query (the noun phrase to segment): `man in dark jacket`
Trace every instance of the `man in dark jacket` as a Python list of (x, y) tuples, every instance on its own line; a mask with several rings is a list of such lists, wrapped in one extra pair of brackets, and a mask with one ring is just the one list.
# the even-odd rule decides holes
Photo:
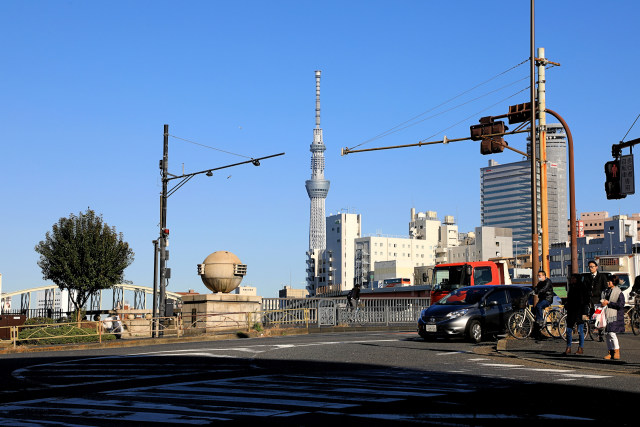
[(544, 309), (551, 305), (553, 301), (553, 295), (554, 297), (552, 282), (547, 277), (545, 271), (542, 270), (538, 272), (538, 282), (534, 290), (535, 294), (538, 295), (538, 301), (535, 307), (536, 311), (536, 321), (538, 325), (542, 326), (543, 320), (543, 315)]
[(598, 266), (595, 261), (591, 260), (588, 264), (589, 269), (589, 273), (584, 280), (586, 285), (590, 292), (591, 309), (593, 312), (593, 308), (596, 304), (600, 304), (601, 297), (601, 293), (607, 288), (606, 281), (606, 274), (600, 273), (598, 270)]
[(633, 287), (631, 292), (636, 294), (640, 293), (640, 275), (638, 275), (635, 279)]

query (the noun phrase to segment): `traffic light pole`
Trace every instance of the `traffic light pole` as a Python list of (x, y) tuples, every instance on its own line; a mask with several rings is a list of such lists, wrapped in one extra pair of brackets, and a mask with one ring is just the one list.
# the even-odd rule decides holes
[(577, 229), (577, 216), (575, 202), (575, 182), (574, 151), (572, 134), (566, 122), (559, 114), (552, 110), (546, 108), (545, 111), (555, 117), (562, 125), (567, 135), (568, 149), (568, 161), (569, 183), (570, 217), (570, 237), (571, 259), (571, 274), (578, 274)]
[(538, 209), (537, 186), (537, 157), (536, 120), (536, 97), (535, 74), (535, 13), (534, 0), (530, 0), (530, 95), (531, 99), (530, 103), (531, 113), (530, 124), (531, 144), (531, 221), (532, 243), (532, 277), (534, 284), (537, 273), (540, 268), (539, 262), (538, 219), (537, 215)]

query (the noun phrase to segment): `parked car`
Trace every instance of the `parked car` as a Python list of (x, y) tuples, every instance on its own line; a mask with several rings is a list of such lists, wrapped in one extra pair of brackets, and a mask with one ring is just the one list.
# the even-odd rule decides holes
[(506, 323), (510, 314), (527, 300), (533, 291), (530, 286), (508, 285), (481, 285), (464, 287), (453, 291), (437, 302), (422, 311), (418, 321), (418, 333), (424, 340), (430, 340), (439, 336), (446, 337), (462, 336), (473, 342), (480, 342), (483, 336), (502, 333), (507, 329)]

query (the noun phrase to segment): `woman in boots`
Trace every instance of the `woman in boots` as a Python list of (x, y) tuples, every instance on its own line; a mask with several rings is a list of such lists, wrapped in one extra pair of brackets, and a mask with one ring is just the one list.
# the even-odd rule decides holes
[(623, 294), (618, 286), (618, 281), (616, 275), (610, 275), (607, 280), (607, 288), (602, 293), (602, 298), (601, 303), (605, 310), (605, 315), (607, 320), (606, 329), (606, 340), (609, 354), (603, 358), (607, 360), (613, 359), (616, 360), (620, 359), (620, 349), (618, 339), (616, 334), (625, 331), (624, 314), (624, 308), (625, 302)]
[(570, 279), (565, 307), (567, 312), (566, 323), (566, 328), (567, 347), (563, 354), (567, 355), (571, 354), (572, 336), (574, 326), (577, 324), (577, 328), (579, 336), (579, 347), (576, 354), (583, 354), (584, 340), (584, 322), (583, 317), (587, 314), (589, 309), (590, 293), (586, 286), (580, 279), (580, 274), (573, 274)]

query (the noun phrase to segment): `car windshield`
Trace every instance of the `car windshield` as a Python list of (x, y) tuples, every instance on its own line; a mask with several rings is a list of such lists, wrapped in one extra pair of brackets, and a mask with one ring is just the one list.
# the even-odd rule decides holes
[(435, 304), (444, 305), (467, 305), (474, 304), (480, 301), (483, 297), (489, 290), (488, 288), (467, 288), (469, 287), (456, 290), (449, 294)]

